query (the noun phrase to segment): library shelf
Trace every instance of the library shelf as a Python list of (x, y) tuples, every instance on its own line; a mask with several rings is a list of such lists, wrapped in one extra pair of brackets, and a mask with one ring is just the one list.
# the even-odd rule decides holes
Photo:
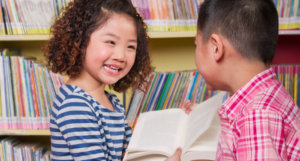
[[(50, 39), (51, 35), (47, 34), (45, 35), (0, 35), (0, 41), (46, 41)], [(192, 38), (196, 36), (196, 32), (194, 31), (187, 31), (185, 32), (148, 32), (149, 37), (153, 39), (174, 38)], [(279, 33), (279, 35), (300, 35), (300, 30), (280, 30)]]
[(0, 131), (0, 135), (6, 135), (13, 136), (11, 135), (22, 136), (20, 135), (29, 136), (50, 136), (50, 130), (48, 129), (1, 129)]

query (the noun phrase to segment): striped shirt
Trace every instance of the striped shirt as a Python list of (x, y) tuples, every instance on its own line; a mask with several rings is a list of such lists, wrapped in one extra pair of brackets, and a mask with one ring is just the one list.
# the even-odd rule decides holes
[(121, 104), (117, 97), (113, 94), (105, 92), (114, 107), (116, 111), (112, 111), (102, 106), (88, 94), (77, 86), (67, 85), (63, 85), (57, 95), (53, 105), (53, 109), (50, 121), (51, 141), (51, 158), (53, 161), (60, 160), (83, 160), (120, 161), (123, 155), (131, 137), (131, 127), (128, 126), (125, 116), (124, 108)]
[(277, 80), (273, 69), (268, 69), (253, 78), (232, 96), (228, 99), (227, 99), (218, 112), (221, 120), (221, 126), (222, 130), (219, 141), (216, 160), (221, 161), (231, 161), (235, 160), (246, 161), (288, 161), (286, 160), (296, 161), (300, 161), (300, 110), (294, 102), (290, 95), (285, 89), (283, 85)]

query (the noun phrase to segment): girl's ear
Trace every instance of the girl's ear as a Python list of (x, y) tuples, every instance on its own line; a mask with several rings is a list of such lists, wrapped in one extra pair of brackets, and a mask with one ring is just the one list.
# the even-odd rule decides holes
[(212, 43), (214, 58), (216, 62), (218, 62), (223, 58), (224, 54), (224, 45), (219, 35), (215, 34), (212, 34), (211, 36), (211, 40), (210, 40)]

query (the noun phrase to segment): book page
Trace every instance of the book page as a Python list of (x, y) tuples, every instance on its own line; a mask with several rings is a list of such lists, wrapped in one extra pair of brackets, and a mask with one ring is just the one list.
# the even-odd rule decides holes
[(179, 147), (181, 142), (185, 123), (188, 115), (187, 115), (180, 109), (168, 109), (170, 110), (153, 111), (141, 114), (138, 121), (133, 134), (129, 145), (126, 152), (148, 151), (152, 151), (154, 155), (155, 154), (163, 154), (167, 156), (172, 156), (177, 147)]
[(221, 92), (215, 96), (203, 102), (196, 107), (195, 108), (188, 116), (187, 124), (183, 138), (183, 139), (182, 145), (183, 155), (191, 145), (196, 141), (198, 137), (206, 131), (209, 127), (218, 109), (222, 104), (222, 100), (226, 93), (227, 92)]
[(216, 155), (218, 144), (219, 137), (221, 132), (221, 125), (219, 116), (217, 112), (216, 112), (212, 122), (210, 126), (204, 133), (200, 135), (192, 145), (188, 148), (187, 152), (183, 155), (182, 160), (182, 161), (187, 160), (196, 160), (200, 158), (203, 159), (215, 160), (216, 159)]

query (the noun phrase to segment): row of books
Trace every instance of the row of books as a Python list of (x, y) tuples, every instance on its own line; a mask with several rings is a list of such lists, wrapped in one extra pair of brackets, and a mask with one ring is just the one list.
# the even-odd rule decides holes
[(138, 12), (140, 13), (148, 27), (147, 31), (157, 32), (164, 31), (197, 31), (197, 25), (198, 7), (202, 2), (199, 0), (132, 0), (133, 5), (137, 8)]
[(281, 82), (282, 82), (287, 91), (288, 91), (294, 100), (296, 104), (300, 107), (300, 65), (275, 65), (271, 67), (274, 69), (274, 70), (277, 76), (277, 79)]
[(134, 125), (140, 113), (151, 111), (168, 109), (173, 108), (180, 108), (185, 101), (189, 100), (195, 103), (200, 103), (209, 98), (220, 92), (218, 91), (209, 91), (206, 86), (205, 82), (203, 78), (198, 71), (187, 71), (185, 72), (177, 72), (163, 73), (155, 72), (151, 73), (149, 78), (149, 82), (145, 93), (139, 90), (132, 93), (131, 99), (126, 113), (129, 124)]
[(279, 18), (279, 29), (300, 29), (300, 4), (299, 0), (273, 0), (278, 12)]
[(66, 7), (70, 0), (12, 0), (0, 0), (1, 7), (0, 8), (0, 35), (14, 35), (37, 34), (50, 34), (50, 28), (54, 21), (55, 16), (59, 14), (62, 8)]
[(6, 50), (1, 52), (0, 61), (0, 88), (1, 92), (0, 97), (0, 129), (49, 129), (49, 124), (51, 111), (55, 97), (61, 85), (67, 81), (68, 77), (53, 73), (40, 64), (34, 63), (34, 61), (30, 59), (26, 59), (20, 56), (7, 56)]
[(0, 161), (50, 161), (50, 152), (52, 152), (45, 147), (47, 146), (44, 146), (39, 143), (29, 143), (21, 140), (20, 138), (11, 136), (9, 137), (1, 137), (0, 140)]
[[(194, 103), (200, 103), (209, 98), (220, 92), (218, 91), (211, 91), (207, 89), (205, 81), (198, 71), (189, 71), (185, 72), (176, 72), (164, 73), (154, 72), (150, 75), (146, 92), (144, 92), (137, 90), (133, 92), (131, 98), (126, 114), (127, 120), (133, 128), (140, 113), (151, 111), (168, 109), (173, 108), (181, 108), (184, 102), (188, 100)], [(289, 92), (298, 106), (300, 108), (300, 65), (273, 65), (272, 67), (276, 74), (279, 81), (282, 82), (287, 91)]]
[[(50, 34), (50, 29), (55, 17), (61, 13), (62, 9), (66, 7), (71, 0), (0, 0), (1, 5), (0, 10), (0, 35), (13, 35), (36, 34)], [(132, 2), (145, 21), (148, 26), (147, 31), (157, 32), (162, 31), (196, 31), (197, 22), (197, 18), (199, 10), (199, 6), (205, 0), (132, 0)], [(300, 29), (300, 5), (299, 0), (273, 0), (278, 12), (280, 25), (279, 24), (279, 29)]]

